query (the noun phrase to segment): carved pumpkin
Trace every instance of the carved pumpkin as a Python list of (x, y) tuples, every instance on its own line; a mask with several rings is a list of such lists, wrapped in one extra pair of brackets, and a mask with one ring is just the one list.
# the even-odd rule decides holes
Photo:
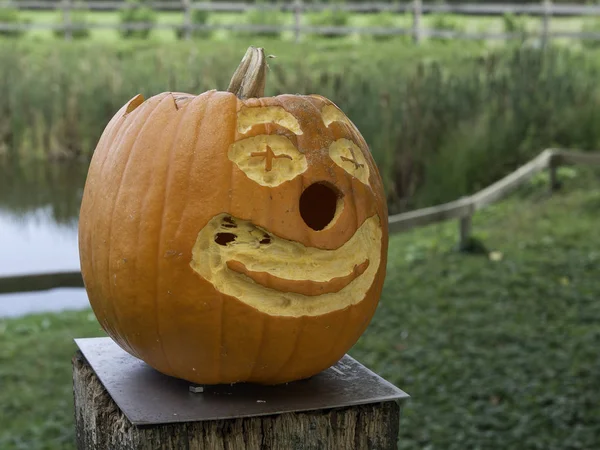
[(275, 384), (309, 377), (331, 366), (354, 344), (366, 328), (376, 309), (384, 280), (387, 254), (387, 211), (380, 177), (364, 139), (354, 125), (332, 102), (320, 96), (286, 95), (261, 99), (266, 69), (263, 50), (250, 48), (233, 78), (229, 92), (210, 91), (200, 95), (163, 93), (144, 101), (140, 94), (127, 103), (108, 124), (93, 155), (82, 201), (79, 228), (81, 269), (91, 304), (102, 327), (121, 347), (163, 373), (201, 384), (248, 382)]

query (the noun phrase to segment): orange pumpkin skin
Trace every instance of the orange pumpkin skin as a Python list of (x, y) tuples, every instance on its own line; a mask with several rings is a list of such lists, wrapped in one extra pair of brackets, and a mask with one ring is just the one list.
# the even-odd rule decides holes
[[(284, 95), (275, 97), (243, 100), (228, 92), (209, 91), (200, 95), (162, 93), (145, 101), (135, 98), (115, 114), (102, 135), (91, 161), (81, 206), (79, 232), (81, 270), (92, 308), (104, 330), (125, 350), (165, 374), (201, 384), (244, 382), (276, 384), (310, 377), (331, 366), (351, 348), (365, 330), (375, 312), (384, 281), (387, 256), (387, 211), (381, 179), (363, 137), (349, 121), (322, 122), (323, 107), (337, 108), (324, 97)], [(200, 231), (212, 219), (222, 213), (246, 220), (278, 237), (322, 250), (338, 250), (370, 216), (378, 216), (382, 232), (380, 258), (374, 279), (359, 302), (324, 314), (292, 316), (269, 314), (220, 291), (191, 267), (193, 248)], [(306, 171), (277, 186), (263, 186), (252, 180), (228, 158), (228, 150), (238, 140), (261, 135), (286, 136), (307, 159)], [(343, 209), (333, 225), (318, 232), (307, 226), (299, 211), (299, 198), (306, 187), (324, 181), (336, 188), (344, 202)], [(351, 139), (360, 149), (370, 171), (367, 185), (332, 162), (326, 149), (339, 138)], [(299, 136), (277, 123), (257, 123), (244, 133), (239, 133), (238, 114), (243, 108), (279, 106), (296, 118), (303, 132)]]

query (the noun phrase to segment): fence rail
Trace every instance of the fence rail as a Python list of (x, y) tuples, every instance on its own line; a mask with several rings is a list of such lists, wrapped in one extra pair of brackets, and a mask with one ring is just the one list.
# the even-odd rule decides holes
[[(465, 249), (469, 243), (472, 227), (472, 217), (476, 211), (480, 210), (506, 197), (517, 188), (525, 183), (538, 173), (544, 170), (550, 170), (550, 190), (556, 189), (556, 169), (562, 165), (600, 165), (600, 152), (592, 153), (554, 149), (546, 149), (535, 158), (492, 185), (470, 196), (451, 202), (431, 207), (389, 216), (389, 233), (393, 234), (432, 224), (454, 219), (459, 219), (459, 249)], [(60, 272), (54, 273), (0, 277), (0, 294), (34, 291), (61, 288), (84, 287), (81, 272)]]
[[(523, 33), (501, 33), (481, 32), (467, 33), (450, 30), (424, 28), (422, 18), (425, 14), (447, 14), (496, 16), (508, 14), (521, 14), (540, 17), (542, 22), (540, 30), (526, 33), (531, 37), (538, 37), (545, 43), (548, 39), (561, 38), (600, 40), (600, 32), (551, 32), (550, 27), (551, 17), (584, 16), (600, 16), (600, 5), (579, 5), (554, 3), (550, 0), (542, 0), (538, 3), (524, 4), (488, 4), (466, 3), (459, 4), (425, 3), (421, 0), (402, 3), (306, 3), (302, 0), (276, 3), (196, 2), (185, 0), (174, 2), (161, 1), (144, 3), (144, 5), (160, 11), (183, 11), (183, 22), (166, 24), (73, 23), (70, 11), (82, 10), (97, 11), (113, 11), (137, 7), (135, 3), (120, 1), (92, 1), (84, 2), (73, 0), (49, 1), (0, 1), (0, 8), (13, 8), (21, 10), (62, 10), (63, 23), (0, 23), (0, 31), (24, 31), (38, 29), (62, 30), (66, 40), (71, 39), (74, 30), (91, 29), (141, 30), (155, 28), (183, 30), (183, 37), (190, 39), (193, 31), (223, 29), (254, 32), (277, 32), (292, 31), (297, 41), (302, 34), (329, 34), (410, 35), (417, 44), (426, 36), (444, 39), (484, 40), (501, 39), (519, 39), (523, 37)], [(398, 27), (359, 27), (339, 26), (325, 27), (304, 25), (302, 20), (303, 14), (332, 9), (361, 13), (389, 12), (396, 13), (410, 13), (412, 17), (412, 26), (404, 28)], [(234, 12), (243, 13), (251, 10), (278, 11), (294, 14), (293, 25), (206, 24), (193, 24), (192, 13), (195, 9), (213, 12)]]

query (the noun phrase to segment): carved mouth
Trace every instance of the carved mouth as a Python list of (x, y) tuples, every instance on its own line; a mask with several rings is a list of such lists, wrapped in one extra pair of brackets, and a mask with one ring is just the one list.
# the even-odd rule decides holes
[(273, 275), (268, 272), (255, 272), (247, 268), (242, 262), (231, 260), (227, 262), (228, 269), (247, 276), (260, 285), (282, 292), (293, 292), (308, 296), (313, 296), (328, 293), (338, 292), (345, 287), (356, 278), (364, 273), (370, 263), (367, 259), (360, 264), (355, 265), (351, 273), (347, 275), (336, 277), (328, 281), (323, 282), (315, 281), (309, 279), (299, 280), (291, 280), (278, 277)]
[(218, 291), (234, 297), (262, 311), (275, 315), (315, 315), (339, 309), (361, 301), (372, 283), (379, 266), (381, 255), (381, 229), (377, 215), (367, 219), (347, 242), (335, 250), (326, 250), (305, 246), (299, 242), (283, 239), (247, 221), (223, 213), (212, 219), (199, 233), (193, 249), (191, 267), (214, 286)]

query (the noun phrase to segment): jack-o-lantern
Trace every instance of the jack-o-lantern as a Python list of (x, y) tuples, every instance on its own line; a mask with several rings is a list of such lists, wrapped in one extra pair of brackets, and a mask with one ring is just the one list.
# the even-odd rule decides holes
[(79, 228), (81, 270), (93, 310), (103, 328), (124, 349), (165, 374), (202, 384), (245, 382), (275, 384), (309, 377), (331, 366), (358, 340), (374, 314), (383, 285), (387, 254), (387, 212), (381, 179), (362, 135), (338, 107), (322, 96), (284, 95), (263, 99), (266, 66), (262, 49), (250, 48), (235, 74), (228, 92), (209, 91), (198, 96), (180, 93), (162, 93), (145, 101), (138, 94), (110, 120), (93, 155), (82, 201)]

